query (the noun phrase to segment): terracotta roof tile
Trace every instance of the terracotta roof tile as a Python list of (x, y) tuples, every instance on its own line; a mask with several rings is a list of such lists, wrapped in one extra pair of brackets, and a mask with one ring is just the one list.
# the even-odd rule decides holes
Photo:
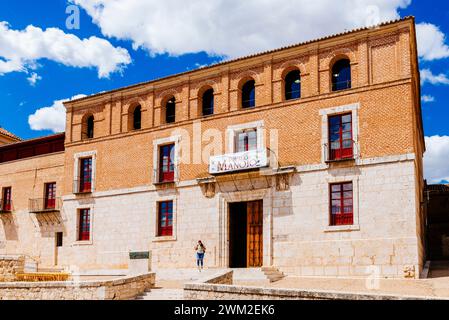
[(3, 128), (0, 127), (0, 135), (6, 136), (15, 140), (19, 141), (23, 140), (22, 139), (8, 131)]

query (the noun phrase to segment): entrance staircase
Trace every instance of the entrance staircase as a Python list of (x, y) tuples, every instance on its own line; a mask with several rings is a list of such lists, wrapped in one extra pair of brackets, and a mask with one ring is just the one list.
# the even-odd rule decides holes
[(266, 285), (283, 279), (285, 276), (280, 270), (274, 267), (265, 267), (261, 268), (257, 268), (237, 269), (232, 269), (234, 272), (234, 276), (233, 276), (235, 284), (250, 285)]

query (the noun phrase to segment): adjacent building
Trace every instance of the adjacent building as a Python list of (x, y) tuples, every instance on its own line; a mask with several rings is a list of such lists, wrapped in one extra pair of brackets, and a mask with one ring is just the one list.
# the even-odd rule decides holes
[(194, 246), (200, 238), (207, 246), (206, 265), (211, 268), (253, 268), (273, 266), (288, 274), (307, 276), (365, 276), (373, 273), (387, 277), (418, 277), (425, 260), (422, 157), (425, 150), (420, 104), (420, 84), (414, 18), (406, 18), (371, 28), (365, 28), (218, 64), (209, 67), (68, 102), (65, 134), (0, 147), (0, 187), (2, 191), (0, 234), (0, 254), (25, 254), (45, 266), (77, 266), (84, 270), (121, 270), (129, 267), (130, 252), (150, 252), (152, 269), (193, 267), (195, 262)]

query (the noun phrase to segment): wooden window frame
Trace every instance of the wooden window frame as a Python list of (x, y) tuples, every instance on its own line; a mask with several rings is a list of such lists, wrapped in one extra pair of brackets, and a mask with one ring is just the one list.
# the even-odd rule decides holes
[(54, 209), (56, 208), (56, 201), (57, 183), (55, 182), (45, 183), (44, 208), (45, 210)]
[[(160, 145), (159, 148), (159, 183), (171, 183), (175, 181), (176, 164), (175, 161), (176, 143), (169, 143), (171, 144)], [(165, 150), (168, 150), (168, 154), (167, 165), (164, 164), (165, 158)], [(165, 170), (166, 167), (169, 170)]]
[(91, 241), (91, 230), (92, 222), (91, 209), (89, 208), (78, 209), (78, 241), (81, 242), (87, 242)]
[[(353, 117), (352, 113), (342, 113), (344, 114), (330, 115), (328, 118), (328, 161), (338, 161), (354, 159), (354, 135), (353, 130), (354, 124)], [(338, 134), (339, 138), (339, 149), (333, 149), (332, 146), (333, 143), (332, 138), (332, 120), (337, 119), (339, 120), (339, 130)], [(344, 124), (347, 124), (349, 122), (343, 122), (344, 117), (349, 117), (351, 118), (349, 130), (344, 130)], [(344, 149), (344, 145), (346, 141), (350, 141), (350, 147)], [(344, 139), (344, 133), (350, 133), (350, 139)]]
[[(174, 221), (174, 200), (167, 200), (158, 202), (157, 207), (157, 237), (173, 237)], [(165, 221), (165, 225), (161, 224)], [(164, 208), (165, 205), (165, 210)]]
[[(346, 226), (350, 226), (354, 225), (354, 184), (352, 181), (350, 182), (333, 183), (329, 185), (330, 225), (332, 227)], [(339, 206), (340, 210), (338, 213), (334, 213), (334, 202), (340, 202)], [(350, 207), (345, 202), (350, 200), (351, 202), (350, 210), (347, 213), (345, 209)], [(351, 190), (345, 190), (345, 186), (349, 186), (347, 185), (351, 185)], [(345, 197), (345, 193), (351, 192), (351, 197)], [(339, 191), (334, 191), (334, 187), (339, 187)], [(338, 194), (338, 198), (333, 199), (335, 194)]]

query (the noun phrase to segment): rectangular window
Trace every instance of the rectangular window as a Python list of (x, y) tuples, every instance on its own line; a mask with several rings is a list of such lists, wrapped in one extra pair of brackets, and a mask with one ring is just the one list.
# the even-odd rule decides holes
[(172, 236), (173, 234), (173, 201), (163, 201), (165, 202), (160, 202), (158, 206), (158, 235), (159, 237), (164, 236)]
[(12, 188), (10, 187), (5, 187), (7, 188), (3, 188), (2, 197), (2, 211), (4, 211), (8, 212), (12, 211)]
[(352, 181), (347, 183), (332, 184), (330, 187), (331, 215), (331, 226), (349, 225), (353, 225), (354, 220), (353, 217), (353, 185)]
[(332, 161), (336, 160), (351, 159), (354, 157), (353, 150), (353, 146), (352, 119), (352, 114), (341, 115), (333, 116), (329, 118), (329, 135), (330, 155), (328, 160)]
[(89, 241), (90, 239), (90, 230), (91, 224), (90, 209), (81, 209), (79, 212), (79, 230), (78, 241)]
[(255, 129), (248, 129), (250, 130), (245, 130), (241, 131), (236, 134), (236, 149), (235, 147), (236, 152), (245, 152), (250, 151), (257, 150), (257, 130)]
[(173, 182), (175, 177), (175, 168), (174, 157), (175, 145), (171, 144), (160, 147), (160, 156), (159, 171), (160, 169), (159, 176), (159, 182), (163, 183), (168, 182)]
[(93, 161), (92, 158), (85, 158), (80, 160), (80, 167), (79, 192), (84, 193), (86, 193), (91, 192), (92, 188), (92, 165)]
[(56, 207), (56, 183), (49, 183), (45, 184), (45, 196), (44, 205), (45, 209), (55, 209)]

